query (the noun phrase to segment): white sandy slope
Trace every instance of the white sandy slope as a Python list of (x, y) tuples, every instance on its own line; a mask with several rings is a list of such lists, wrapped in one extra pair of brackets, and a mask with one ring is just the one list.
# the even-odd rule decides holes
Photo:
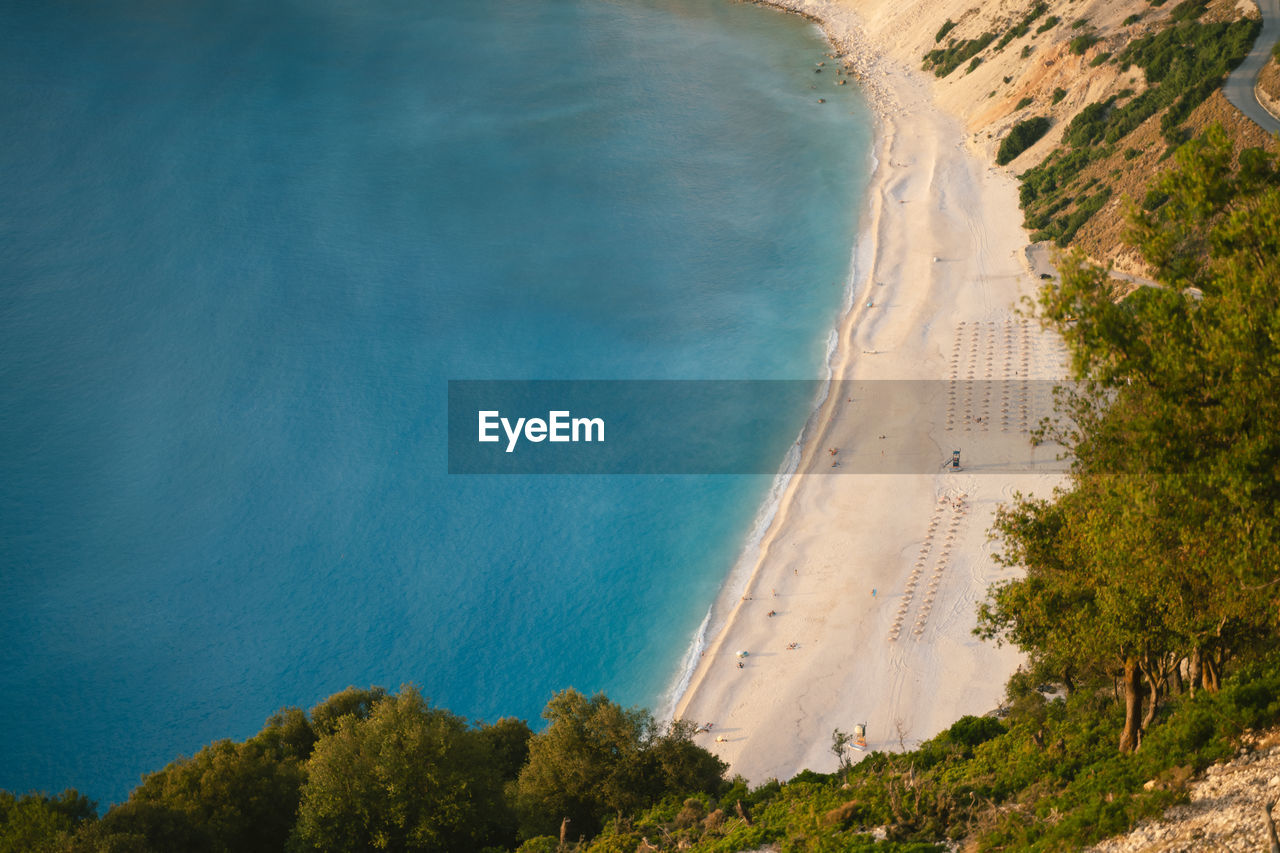
[[(788, 777), (805, 768), (828, 772), (837, 765), (830, 748), (832, 731), (866, 723), (870, 749), (909, 748), (963, 716), (995, 709), (1020, 656), (972, 636), (977, 607), (990, 584), (1014, 573), (995, 564), (987, 534), (996, 506), (1019, 491), (1046, 495), (1061, 478), (1051, 450), (1033, 450), (1022, 431), (1037, 415), (1019, 380), (1063, 376), (1062, 350), (1056, 339), (1014, 310), (1037, 286), (1023, 260), (1026, 243), (1012, 175), (991, 168), (958, 118), (937, 108), (932, 80), (886, 51), (895, 29), (866, 31), (852, 4), (795, 0), (786, 4), (823, 19), (829, 35), (863, 70), (879, 119), (873, 175), (854, 266), (852, 310), (842, 319), (833, 367), (835, 379), (938, 379), (935, 404), (902, 411), (870, 411), (864, 400), (833, 393), (811, 423), (799, 469), (820, 472), (793, 476), (743, 584), (727, 585), (713, 609), (710, 638), (675, 716), (714, 726), (698, 739), (752, 782)], [(993, 386), (987, 401), (950, 379), (1013, 379)], [(954, 447), (962, 450), (965, 470), (947, 473), (939, 466)], [(854, 474), (877, 466), (928, 473)], [(889, 3), (855, 4), (888, 15)], [(937, 29), (932, 17), (916, 27)]]

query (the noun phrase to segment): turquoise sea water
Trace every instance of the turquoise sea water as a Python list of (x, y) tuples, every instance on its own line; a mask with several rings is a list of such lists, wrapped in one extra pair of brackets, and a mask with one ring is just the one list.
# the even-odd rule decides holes
[[(466, 477), (446, 475), (444, 409), (448, 379), (809, 378), (823, 375), (828, 336), (842, 302), (868, 156), (869, 120), (853, 86), (837, 88), (817, 29), (796, 18), (720, 0), (378, 0), (5, 3), (0, 62), (0, 430), (0, 787), (21, 791), (75, 786), (103, 802), (120, 801), (143, 774), (216, 738), (249, 736), (281, 705), (308, 706), (349, 685), (417, 683), (433, 701), (472, 718), (536, 717), (553, 690), (569, 686), (656, 708), (769, 490), (770, 477)], [(724, 437), (779, 457), (808, 414), (799, 406), (790, 434), (761, 436), (727, 423)]]

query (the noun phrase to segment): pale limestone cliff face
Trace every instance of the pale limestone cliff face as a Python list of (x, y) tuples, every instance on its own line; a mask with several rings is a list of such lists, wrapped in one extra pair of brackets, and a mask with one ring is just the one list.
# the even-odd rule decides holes
[[(964, 119), (976, 145), (993, 161), (999, 142), (1014, 123), (1034, 115), (1047, 115), (1055, 120), (1051, 131), (1009, 166), (1019, 171), (1039, 162), (1058, 141), (1067, 123), (1085, 105), (1105, 98), (1127, 87), (1141, 93), (1146, 84), (1140, 69), (1123, 72), (1114, 64), (1089, 65), (1101, 53), (1117, 53), (1131, 40), (1153, 31), (1168, 18), (1168, 6), (1153, 8), (1144, 0), (1050, 0), (1047, 12), (1031, 24), (1028, 34), (1013, 39), (998, 53), (988, 49), (980, 66), (969, 72), (967, 63), (934, 83), (939, 105)], [(918, 68), (927, 52), (947, 45), (952, 38), (961, 41), (994, 32), (997, 40), (1022, 20), (1034, 3), (1029, 0), (1000, 0), (991, 3), (974, 0), (838, 0), (834, 5), (852, 11), (860, 20), (865, 31), (895, 59)], [(1070, 40), (1088, 32), (1100, 40), (1081, 56), (1069, 51)], [(940, 42), (934, 40), (941, 25), (949, 19), (957, 24)], [(1053, 15), (1060, 22), (1043, 32), (1036, 32)], [(1124, 27), (1122, 21), (1135, 13), (1140, 21)], [(1067, 92), (1055, 105), (1052, 101), (1058, 87)], [(1018, 103), (1029, 96), (1033, 103), (1016, 110)], [(1088, 23), (1073, 28), (1081, 19)]]
[[(1000, 142), (1016, 122), (1035, 116), (1049, 116), (1054, 124), (1046, 135), (1005, 167), (1016, 174), (1037, 165), (1059, 142), (1066, 127), (1083, 107), (1129, 90), (1136, 96), (1148, 86), (1141, 68), (1123, 69), (1106, 58), (1119, 54), (1128, 43), (1166, 26), (1175, 1), (1154, 9), (1146, 0), (1046, 0), (1048, 8), (1024, 33), (996, 52), (994, 43), (980, 54), (984, 60), (971, 71), (967, 62), (931, 85), (940, 107), (961, 118), (970, 135), (967, 141), (976, 153), (993, 163)], [(997, 41), (1025, 18), (1035, 0), (769, 0), (774, 4), (822, 19), (850, 68), (868, 81), (870, 98), (884, 109), (875, 89), (877, 56), (919, 70), (926, 52), (991, 32)], [(1123, 271), (1145, 275), (1145, 265), (1126, 241), (1130, 199), (1141, 199), (1152, 176), (1169, 167), (1156, 114), (1128, 137), (1112, 156), (1090, 164), (1082, 180), (1103, 179), (1115, 189), (1111, 200), (1081, 228), (1072, 244), (1100, 263), (1112, 262)], [(1214, 121), (1223, 124), (1240, 146), (1276, 144), (1218, 93), (1194, 111), (1186, 123), (1195, 133)], [(1235, 20), (1260, 14), (1252, 0), (1213, 0), (1202, 20)], [(1082, 55), (1071, 52), (1070, 42), (1084, 33), (1098, 38)], [(948, 19), (956, 25), (938, 42), (937, 31)], [(1059, 19), (1055, 26), (1039, 31), (1052, 15)]]

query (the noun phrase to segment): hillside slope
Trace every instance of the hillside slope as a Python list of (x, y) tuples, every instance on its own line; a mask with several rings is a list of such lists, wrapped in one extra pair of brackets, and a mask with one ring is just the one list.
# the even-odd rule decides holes
[[(1048, 131), (1003, 166), (1020, 176), (1068, 146), (1063, 138), (1086, 107), (1112, 114), (1124, 111), (1155, 86), (1165, 85), (1169, 94), (1186, 92), (1187, 105), (1164, 103), (1117, 138), (1090, 142), (1087, 158), (1077, 156), (1070, 167), (1074, 185), (1061, 187), (1051, 202), (1025, 208), (1033, 237), (1081, 248), (1092, 259), (1132, 273), (1145, 274), (1146, 267), (1125, 240), (1130, 202), (1139, 203), (1150, 180), (1168, 167), (1171, 148), (1215, 122), (1223, 125), (1239, 149), (1251, 146), (1275, 147), (1276, 141), (1227, 103), (1217, 87), (1217, 66), (1209, 62), (1171, 82), (1149, 81), (1142, 62), (1133, 62), (1132, 47), (1150, 43), (1173, 25), (1208, 28), (1261, 18), (1252, 0), (1198, 0), (1154, 6), (1144, 0), (1002, 0), (993, 4), (961, 0), (890, 2), (886, 0), (779, 0), (774, 4), (822, 20), (850, 70), (865, 80), (874, 100), (878, 61), (931, 70), (937, 76), (932, 84), (937, 104), (963, 120), (971, 149), (994, 164), (1002, 143), (1019, 122), (1041, 117), (1048, 120)], [(1206, 48), (1214, 63), (1240, 40), (1242, 27)], [(1199, 45), (1192, 41), (1181, 50), (1196, 63)], [(1151, 70), (1164, 72), (1163, 60)]]

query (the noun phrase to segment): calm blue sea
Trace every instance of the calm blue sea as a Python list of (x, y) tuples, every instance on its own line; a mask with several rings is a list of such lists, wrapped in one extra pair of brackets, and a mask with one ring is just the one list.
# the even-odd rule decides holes
[[(19, 791), (75, 787), (105, 803), (123, 799), (143, 774), (220, 737), (245, 738), (282, 705), (308, 706), (349, 685), (416, 683), (437, 703), (472, 718), (536, 717), (554, 690), (570, 686), (657, 708), (771, 486), (769, 477), (461, 477), (445, 473), (445, 402), (448, 379), (821, 378), (829, 334), (842, 303), (868, 158), (869, 118), (853, 86), (838, 87), (817, 28), (796, 18), (722, 0), (128, 0), (3, 2), (0, 57), (0, 589), (0, 787)], [(808, 414), (798, 406), (793, 431), (763, 436), (732, 422), (715, 428), (778, 459)]]

